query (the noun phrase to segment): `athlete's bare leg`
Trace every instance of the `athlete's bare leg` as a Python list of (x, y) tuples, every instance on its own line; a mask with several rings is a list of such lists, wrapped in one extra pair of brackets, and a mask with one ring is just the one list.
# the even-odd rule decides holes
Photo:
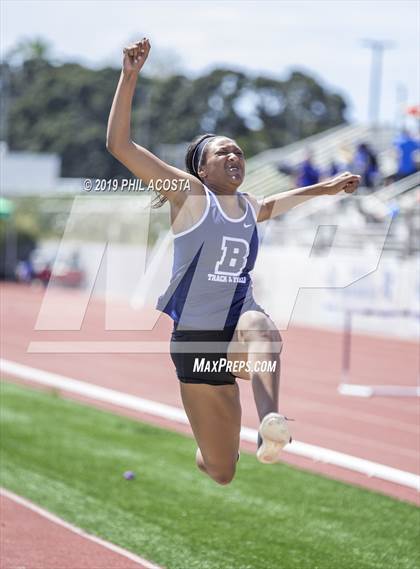
[(240, 440), (241, 410), (238, 384), (216, 386), (205, 384), (180, 383), (181, 395), (186, 413), (190, 422), (193, 432), (199, 448), (196, 455), (196, 461), (198, 468), (220, 484), (227, 484), (232, 481), (235, 474), (237, 458)]
[[(282, 340), (280, 334), (271, 319), (262, 313), (255, 311), (249, 311), (240, 316), (228, 354), (228, 359), (233, 362), (240, 362), (247, 363), (253, 371), (258, 361), (261, 368), (261, 362), (267, 362), (270, 367), (265, 371), (254, 371), (250, 373), (244, 371), (234, 374), (241, 378), (252, 380), (253, 393), (260, 421), (270, 412), (278, 412), (279, 383), (280, 375), (280, 355), (282, 347)], [(239, 352), (235, 348), (234, 343), (241, 348)]]

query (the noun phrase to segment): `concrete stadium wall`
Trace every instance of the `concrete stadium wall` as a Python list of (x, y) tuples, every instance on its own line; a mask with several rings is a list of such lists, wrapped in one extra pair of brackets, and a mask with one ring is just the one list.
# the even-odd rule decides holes
[[(281, 330), (292, 324), (338, 329), (342, 329), (345, 310), (372, 310), (385, 311), (387, 316), (364, 316), (355, 314), (353, 318), (353, 330), (416, 340), (419, 336), (419, 303), (420, 275), (418, 258), (398, 259), (397, 257), (342, 250), (326, 256), (312, 256), (300, 248), (262, 245), (253, 276), (255, 298), (271, 316)], [(136, 300), (138, 306), (154, 306), (159, 295), (163, 293), (169, 281), (172, 262), (172, 240), (164, 237), (151, 252), (142, 246), (118, 244), (91, 243), (63, 242), (60, 246), (60, 256), (65, 256), (74, 251), (78, 251), (81, 266), (86, 274), (85, 287), (97, 295), (111, 298)], [(54, 242), (43, 243), (42, 249), (53, 258), (60, 244)], [(408, 310), (412, 315), (406, 317), (393, 317), (392, 311)]]

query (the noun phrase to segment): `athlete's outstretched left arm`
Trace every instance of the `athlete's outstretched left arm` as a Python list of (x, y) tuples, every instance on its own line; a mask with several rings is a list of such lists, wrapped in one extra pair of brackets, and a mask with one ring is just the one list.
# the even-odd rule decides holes
[(323, 195), (334, 195), (344, 190), (347, 193), (353, 193), (358, 187), (361, 179), (360, 176), (345, 172), (333, 178), (314, 185), (283, 192), (263, 199), (258, 201), (258, 214), (257, 221), (259, 222), (274, 218), (286, 212), (296, 206), (312, 198)]

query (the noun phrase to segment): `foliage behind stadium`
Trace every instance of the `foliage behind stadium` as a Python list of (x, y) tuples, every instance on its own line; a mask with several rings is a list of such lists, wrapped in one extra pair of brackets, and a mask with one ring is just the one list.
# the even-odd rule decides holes
[[(299, 71), (293, 71), (285, 81), (262, 75), (257, 76), (241, 71), (217, 68), (195, 78), (180, 73), (162, 76), (142, 76), (139, 82), (134, 103), (133, 122), (133, 139), (157, 153), (160, 144), (177, 144), (191, 140), (196, 134), (205, 131), (217, 132), (235, 138), (249, 157), (268, 148), (279, 147), (304, 138), (345, 122), (346, 103), (340, 95), (329, 91), (310, 76)], [(0, 138), (7, 141), (10, 150), (22, 150), (58, 153), (62, 160), (61, 176), (99, 178), (128, 177), (128, 172), (106, 152), (105, 141), (107, 120), (120, 69), (109, 67), (93, 70), (76, 63), (53, 64), (45, 42), (36, 40), (16, 47), (0, 68), (0, 86), (3, 103), (3, 118)]]

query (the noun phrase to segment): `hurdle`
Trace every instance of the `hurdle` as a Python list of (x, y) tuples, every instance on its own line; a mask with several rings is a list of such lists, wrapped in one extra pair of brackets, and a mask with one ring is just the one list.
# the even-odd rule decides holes
[(419, 319), (419, 314), (409, 310), (389, 310), (367, 309), (352, 309), (346, 308), (344, 313), (343, 343), (341, 376), (338, 391), (341, 395), (367, 398), (375, 396), (390, 397), (420, 397), (419, 372), (417, 375), (417, 386), (389, 385), (363, 385), (351, 383), (351, 377), (350, 372), (352, 349), (352, 343), (351, 339), (352, 333), (353, 315), (388, 317), (397, 317), (414, 318)]

